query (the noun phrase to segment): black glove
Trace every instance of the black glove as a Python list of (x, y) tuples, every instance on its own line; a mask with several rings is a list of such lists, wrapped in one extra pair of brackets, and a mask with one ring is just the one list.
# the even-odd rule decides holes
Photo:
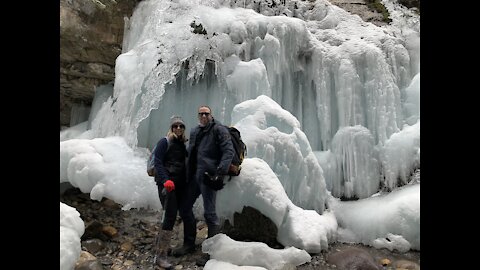
[(215, 174), (212, 178), (213, 181), (223, 181), (223, 176), (219, 175), (220, 174)]
[(205, 185), (216, 191), (221, 190), (224, 186), (223, 179), (223, 175), (218, 174), (212, 175), (214, 176), (211, 175), (207, 172), (204, 173), (204, 178), (203, 180)]

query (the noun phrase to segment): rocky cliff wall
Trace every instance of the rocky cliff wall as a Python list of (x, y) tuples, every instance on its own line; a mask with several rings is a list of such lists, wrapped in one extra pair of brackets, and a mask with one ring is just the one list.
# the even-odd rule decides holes
[(96, 86), (107, 83), (114, 80), (115, 60), (121, 51), (124, 27), (124, 17), (130, 17), (135, 6), (141, 0), (60, 0), (60, 126), (70, 126), (70, 113), (74, 104), (82, 104), (89, 106), (93, 99)]

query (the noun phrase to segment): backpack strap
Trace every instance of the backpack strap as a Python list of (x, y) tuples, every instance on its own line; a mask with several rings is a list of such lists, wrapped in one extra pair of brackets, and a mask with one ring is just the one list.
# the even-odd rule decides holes
[(216, 124), (212, 127), (215, 140), (216, 145), (217, 144), (220, 144), (220, 140), (219, 142), (218, 137), (219, 132), (218, 130), (219, 126), (221, 126), (225, 127), (229, 136), (231, 136), (229, 130), (229, 126), (223, 125), (224, 124), (220, 124), (214, 123)]
[(167, 148), (165, 152), (165, 157), (166, 155), (170, 149), (171, 144), (172, 144), (168, 137), (169, 136), (165, 136), (167, 143)]
[[(226, 129), (227, 133), (230, 138), (228, 139), (232, 141), (233, 151), (233, 156), (235, 157), (236, 154), (235, 145), (233, 142), (233, 139), (230, 137), (232, 137), (230, 133), (230, 127), (226, 125), (222, 124), (215, 123), (215, 126), (212, 127), (214, 136), (215, 144), (220, 147), (220, 144), (221, 142), (218, 137), (219, 133), (218, 129), (221, 125), (222, 126)], [(228, 174), (228, 172), (224, 176), (228, 175), (229, 177), (228, 181), (230, 181), (232, 177), (232, 175)], [(226, 170), (228, 171), (228, 169)]]

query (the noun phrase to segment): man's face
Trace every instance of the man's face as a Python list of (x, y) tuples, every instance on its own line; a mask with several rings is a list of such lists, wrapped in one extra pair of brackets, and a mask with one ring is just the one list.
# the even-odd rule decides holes
[(198, 111), (198, 116), (200, 125), (203, 126), (207, 125), (208, 123), (212, 118), (212, 116), (209, 108), (205, 107), (200, 107)]

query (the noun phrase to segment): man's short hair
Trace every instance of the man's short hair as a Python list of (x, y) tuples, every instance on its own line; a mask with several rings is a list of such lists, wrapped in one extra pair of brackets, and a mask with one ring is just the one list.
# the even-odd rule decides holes
[(197, 111), (199, 111), (200, 108), (204, 107), (209, 109), (210, 113), (211, 114), (212, 114), (212, 110), (209, 106), (205, 105), (202, 105), (198, 107)]

